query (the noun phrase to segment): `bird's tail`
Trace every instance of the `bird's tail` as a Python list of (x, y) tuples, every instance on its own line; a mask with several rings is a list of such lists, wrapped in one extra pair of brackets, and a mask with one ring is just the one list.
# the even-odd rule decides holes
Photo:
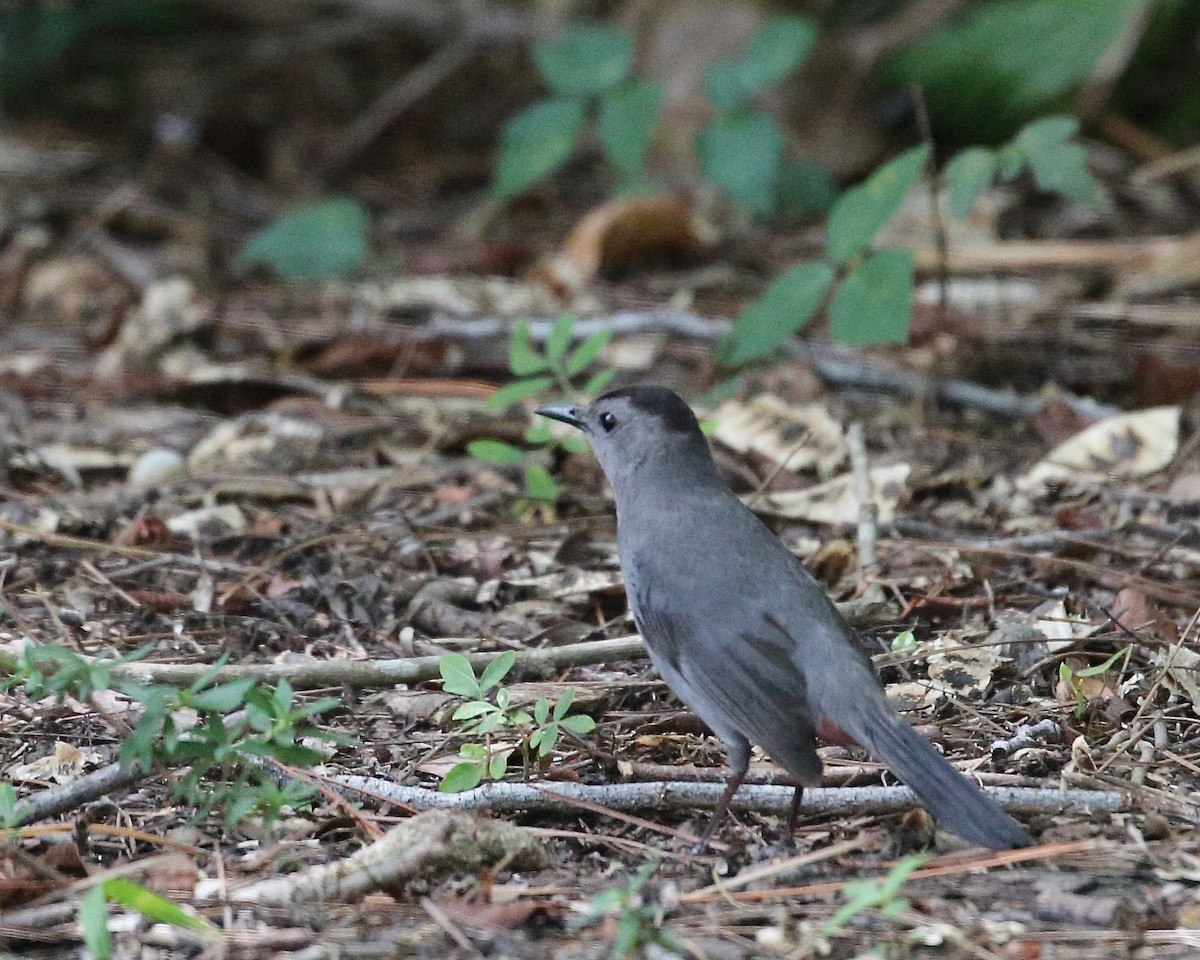
[(909, 787), (943, 827), (971, 842), (995, 850), (1030, 846), (1033, 842), (1027, 831), (950, 764), (932, 744), (895, 713), (888, 710), (862, 720), (861, 729), (850, 731), (876, 758), (884, 763)]

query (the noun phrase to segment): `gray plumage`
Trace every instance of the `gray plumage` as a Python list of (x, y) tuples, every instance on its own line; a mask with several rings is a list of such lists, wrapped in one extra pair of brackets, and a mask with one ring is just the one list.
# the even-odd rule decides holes
[(747, 771), (751, 742), (760, 745), (798, 784), (793, 820), (803, 788), (821, 782), (822, 763), (814, 748), (817, 730), (848, 734), (907, 783), (943, 826), (973, 842), (996, 849), (1029, 845), (1028, 833), (951, 766), (929, 742), (916, 733), (890, 706), (870, 662), (828, 596), (775, 535), (736, 497), (719, 474), (693, 413), (684, 401), (668, 389), (648, 386), (612, 391), (588, 406), (541, 407), (538, 413), (575, 425), (586, 434), (615, 494), (620, 558), (631, 610), (657, 671), (676, 694), (727, 746), (732, 777), (705, 840)]

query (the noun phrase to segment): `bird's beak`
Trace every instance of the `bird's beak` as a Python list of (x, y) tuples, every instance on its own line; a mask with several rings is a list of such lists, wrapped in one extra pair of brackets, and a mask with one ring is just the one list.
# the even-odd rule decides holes
[(554, 405), (538, 407), (535, 411), (538, 415), (559, 421), (580, 429), (584, 428), (585, 423), (580, 414), (579, 408), (574, 405)]

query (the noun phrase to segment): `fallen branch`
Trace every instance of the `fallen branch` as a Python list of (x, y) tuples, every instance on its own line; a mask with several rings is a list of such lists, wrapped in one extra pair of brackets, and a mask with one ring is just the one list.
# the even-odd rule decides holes
[[(240, 678), (251, 678), (272, 685), (286, 679), (296, 690), (336, 686), (367, 688), (424, 682), (439, 678), (440, 655), (422, 657), (373, 661), (352, 661), (341, 659), (298, 664), (228, 665), (212, 678), (215, 683)], [(577, 666), (616, 662), (645, 657), (645, 649), (640, 637), (634, 635), (619, 638), (517, 652), (516, 664), (518, 668), (555, 671)], [(112, 667), (113, 679), (188, 685), (211, 670), (211, 664), (159, 664), (136, 662)], [(467, 658), (478, 673), (500, 654), (496, 652), (469, 654)]]
[[(259, 903), (281, 905), (290, 903), (344, 901), (360, 898), (372, 891), (392, 888), (415, 879), (435, 877), (455, 873), (473, 873), (501, 862), (514, 869), (542, 869), (546, 860), (540, 840), (527, 830), (504, 821), (476, 818), (460, 812), (432, 811), (404, 821), (375, 842), (340, 861), (314, 866), (294, 874), (275, 877), (231, 891), (228, 899), (235, 903)], [(197, 885), (196, 899), (211, 899), (222, 894), (224, 879), (212, 879)]]
[(40, 792), (17, 804), (14, 813), (12, 826), (19, 826), (33, 823), (68, 812), (111, 793), (128, 788), (147, 776), (139, 770), (123, 769), (120, 763), (112, 763), (75, 780)]
[[(342, 776), (329, 779), (350, 789), (362, 790), (420, 810), (445, 809), (470, 810), (486, 809), (496, 812), (574, 812), (576, 799), (622, 812), (642, 809), (715, 808), (725, 788), (721, 783), (667, 781), (594, 785), (575, 783), (532, 784), (509, 782), (488, 783), (469, 791), (448, 793), (400, 784), (381, 778)], [(985, 792), (1005, 809), (1021, 812), (1067, 812), (1084, 814), (1120, 811), (1125, 801), (1118, 791), (1041, 788), (991, 787)], [(902, 811), (919, 804), (908, 787), (877, 787), (813, 788), (804, 792), (801, 812), (812, 814), (851, 810), (858, 814), (878, 814)], [(795, 788), (789, 785), (744, 785), (734, 796), (731, 808), (748, 812), (782, 814), (788, 813)]]

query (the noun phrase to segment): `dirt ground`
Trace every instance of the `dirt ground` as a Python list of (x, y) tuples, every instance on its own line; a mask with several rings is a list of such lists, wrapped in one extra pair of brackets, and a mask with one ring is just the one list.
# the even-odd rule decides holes
[[(773, 275), (822, 248), (821, 222), (765, 226), (675, 195), (613, 211), (606, 183), (586, 156), (502, 213), (484, 198), (497, 126), (533, 89), (523, 58), (496, 40), (399, 115), (360, 127), (343, 101), (372, 102), (354, 83), (413, 70), (428, 55), (422, 43), (340, 42), (298, 18), (283, 47), (254, 46), (248, 27), (213, 16), (191, 60), (137, 47), (138, 109), (107, 120), (80, 107), (103, 99), (82, 80), (47, 94), (47, 111), (13, 112), (12, 137), (37, 153), (36, 171), (16, 171), (7, 140), (0, 206), (0, 678), (0, 922), (0, 956), (83, 956), (88, 891), (123, 877), (212, 922), (199, 933), (108, 892), (113, 957), (605, 957), (627, 948), (650, 958), (836, 957), (1168, 960), (1200, 956), (1200, 526), (1199, 194), (1128, 130), (1088, 144), (1114, 204), (1087, 213), (1022, 183), (986, 192), (980, 216), (935, 235), (926, 191), (915, 192), (880, 239), (912, 251), (919, 273), (909, 346), (850, 351), (831, 342), (821, 323), (720, 392), (714, 346)], [(597, 360), (616, 384), (666, 383), (699, 406), (722, 471), (843, 606), (903, 714), (1030, 828), (1037, 846), (996, 854), (965, 848), (895, 790), (895, 779), (859, 751), (823, 746), (831, 808), (813, 791), (790, 849), (780, 831), (788, 793), (781, 772), (758, 753), (741, 800), (706, 854), (691, 853), (725, 774), (722, 746), (678, 703), (639, 652), (618, 571), (612, 503), (592, 456), (527, 442), (534, 399), (491, 411), (485, 401), (510, 381), (510, 336), (521, 320), (541, 346), (563, 313), (577, 317), (573, 337), (614, 332)], [(224, 755), (192, 783), (193, 758), (136, 770), (119, 757), (150, 708), (127, 691), (138, 677), (187, 688), (220, 661), (222, 674), (295, 688), (294, 709), (332, 698), (311, 722), (340, 739), (304, 741), (316, 761)], [(339, 191), (361, 197), (372, 213), (370, 260), (347, 281), (289, 285), (231, 267), (246, 238), (297, 199)], [(594, 720), (593, 733), (567, 733), (526, 769), (512, 730), (481, 738), (452, 717), (464, 700), (442, 690), (441, 657), (517, 655), (503, 683), (514, 710), (575, 694), (571, 712)], [(463, 794), (437, 791), (465, 743), (510, 757), (504, 780)], [(87, 677), (61, 695), (20, 682), (31, 649), (69, 650)], [(197, 140), (150, 136), (169, 99), (200, 76)], [(279, 791), (273, 817), (205, 805), (240, 775)], [(668, 226), (617, 263), (595, 227), (597, 212), (621, 229)], [(526, 449), (521, 463), (491, 464), (467, 453), (481, 439)], [(523, 471), (531, 463), (562, 485), (558, 499), (530, 500)], [(698, 214), (717, 216), (717, 240), (693, 234)], [(321, 153), (357, 130), (356, 152)], [(182, 705), (169, 721), (186, 730), (197, 709)], [(848, 183), (875, 161), (856, 154)]]

